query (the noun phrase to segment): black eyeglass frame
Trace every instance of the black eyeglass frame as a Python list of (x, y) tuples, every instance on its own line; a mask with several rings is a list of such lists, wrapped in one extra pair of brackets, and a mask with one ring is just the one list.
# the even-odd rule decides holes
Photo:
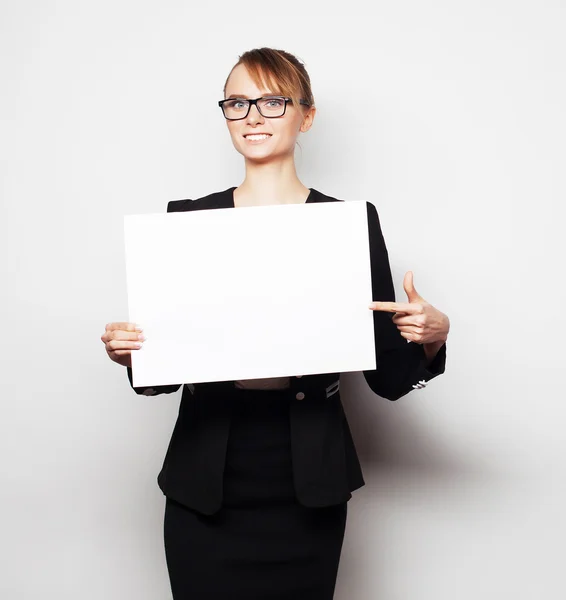
[[(227, 120), (235, 121), (245, 119), (249, 114), (252, 105), (254, 105), (262, 117), (267, 118), (281, 118), (285, 113), (288, 102), (292, 104), (292, 99), (284, 96), (266, 96), (254, 99), (242, 98), (230, 98), (218, 101), (218, 104), (221, 109), (224, 116)], [(258, 104), (257, 103), (262, 100), (267, 100), (269, 99), (279, 99), (284, 100), (284, 105), (283, 114), (276, 116), (268, 116), (263, 114)], [(224, 102), (238, 100), (248, 102), (248, 109), (245, 115), (237, 118), (231, 118), (227, 117), (224, 111)], [(305, 106), (310, 106), (310, 104), (304, 100), (300, 98), (299, 103)]]

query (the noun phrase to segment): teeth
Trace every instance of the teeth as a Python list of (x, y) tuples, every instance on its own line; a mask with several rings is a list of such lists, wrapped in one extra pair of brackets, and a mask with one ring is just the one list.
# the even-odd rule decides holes
[(270, 136), (266, 134), (251, 134), (253, 135), (249, 135), (245, 136), (247, 139), (252, 140), (257, 140), (266, 139)]

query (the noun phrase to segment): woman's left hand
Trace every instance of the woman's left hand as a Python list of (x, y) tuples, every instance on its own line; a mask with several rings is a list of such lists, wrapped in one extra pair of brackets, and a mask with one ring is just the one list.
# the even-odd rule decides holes
[(410, 270), (405, 274), (403, 286), (408, 298), (408, 303), (374, 301), (369, 305), (369, 309), (396, 313), (391, 320), (397, 325), (402, 336), (412, 342), (423, 344), (443, 343), (447, 340), (450, 324), (448, 316), (437, 309), (419, 295), (413, 285), (413, 274)]

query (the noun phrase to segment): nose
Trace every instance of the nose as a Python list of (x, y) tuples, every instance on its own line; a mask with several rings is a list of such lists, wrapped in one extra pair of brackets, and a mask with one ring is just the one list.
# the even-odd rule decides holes
[(251, 106), (246, 120), (248, 124), (253, 125), (264, 122), (264, 119), (257, 107), (255, 104)]

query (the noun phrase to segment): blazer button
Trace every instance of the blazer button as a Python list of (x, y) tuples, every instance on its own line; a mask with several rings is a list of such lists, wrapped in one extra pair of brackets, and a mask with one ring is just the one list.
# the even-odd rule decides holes
[(300, 392), (296, 394), (296, 399), (299, 400), (303, 400), (305, 398), (305, 394), (302, 392)]

